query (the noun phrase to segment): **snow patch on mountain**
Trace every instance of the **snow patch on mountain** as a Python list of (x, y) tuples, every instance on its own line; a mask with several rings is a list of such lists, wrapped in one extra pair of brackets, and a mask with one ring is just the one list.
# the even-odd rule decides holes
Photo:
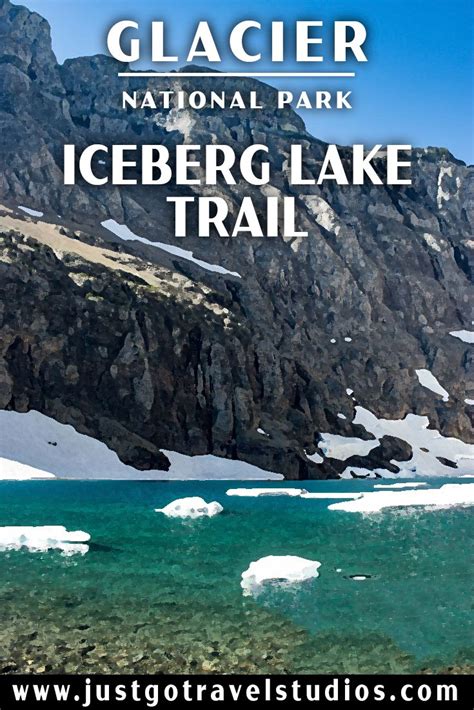
[(137, 241), (152, 247), (160, 249), (175, 256), (193, 263), (202, 268), (212, 272), (241, 278), (241, 274), (229, 270), (219, 265), (213, 264), (194, 257), (192, 252), (173, 245), (157, 241), (152, 241), (136, 234), (132, 231), (124, 224), (120, 224), (111, 218), (102, 222), (101, 226), (111, 232), (116, 236), (125, 241)]
[(427, 369), (417, 369), (416, 372), (419, 381), (422, 386), (428, 389), (434, 393), (440, 395), (446, 403), (449, 399), (449, 393), (442, 386), (434, 375)]
[[(396, 476), (410, 478), (414, 475), (427, 476), (455, 476), (472, 473), (474, 466), (474, 445), (466, 443), (456, 438), (443, 436), (438, 430), (429, 428), (430, 423), (428, 417), (410, 413), (403, 419), (395, 420), (378, 418), (375, 414), (361, 406), (356, 406), (356, 415), (352, 423), (361, 425), (370, 433), (376, 436), (378, 440), (387, 435), (398, 438), (408, 443), (412, 448), (412, 458), (407, 461), (391, 461), (401, 470)], [(351, 470), (360, 475), (367, 474), (371, 476), (377, 474), (387, 477), (394, 477), (393, 473), (379, 469), (373, 471), (348, 467), (341, 477), (350, 477)], [(454, 463), (455, 467), (447, 465), (441, 459), (445, 459)]]
[(337, 459), (343, 461), (353, 456), (367, 456), (372, 449), (376, 448), (379, 444), (379, 440), (365, 440), (355, 437), (348, 437), (340, 435), (327, 433), (320, 433), (321, 439), (317, 446), (323, 453), (325, 457)]
[(18, 208), (28, 215), (34, 217), (40, 218), (44, 216), (44, 213), (21, 205), (19, 205)]
[(171, 464), (168, 471), (155, 470), (140, 471), (120, 461), (117, 454), (97, 439), (77, 432), (72, 426), (61, 423), (36, 411), (21, 413), (0, 410), (0, 480), (22, 480), (40, 478), (103, 479), (156, 480), (204, 480), (209, 479), (232, 480), (278, 480), (284, 477), (280, 474), (268, 472), (245, 462), (221, 458), (212, 455), (190, 456), (175, 452), (163, 450)]
[(451, 330), (450, 335), (459, 339), (466, 343), (470, 343), (470, 344), (474, 343), (474, 331), (470, 331), (463, 329), (465, 330), (452, 331)]

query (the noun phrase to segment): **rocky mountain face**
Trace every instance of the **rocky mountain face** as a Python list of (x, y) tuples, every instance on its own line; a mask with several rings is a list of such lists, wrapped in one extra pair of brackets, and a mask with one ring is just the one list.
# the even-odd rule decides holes
[[(286, 168), (291, 142), (305, 145), (308, 175), (320, 166), (326, 146), (307, 133), (301, 119), (291, 110), (271, 109), (273, 89), (256, 81), (226, 78), (198, 80), (201, 91), (258, 92), (265, 110), (122, 110), (122, 91), (196, 89), (193, 78), (152, 79), (118, 78), (119, 65), (104, 55), (72, 59), (59, 66), (52, 51), (49, 25), (34, 12), (0, 1), (0, 408), (23, 412), (34, 409), (101, 440), (138, 469), (166, 469), (169, 463), (160, 449), (241, 459), (294, 479), (336, 477), (351, 467), (381, 468), (397, 473), (413, 452), (403, 440), (385, 435), (368, 455), (343, 459), (315, 455), (322, 432), (370, 440), (374, 436), (353, 420), (356, 403), (385, 419), (402, 419), (409, 413), (428, 415), (430, 426), (445, 435), (473, 442), (470, 371), (473, 347), (449, 332), (472, 328), (473, 226), (473, 170), (443, 149), (414, 149), (411, 187), (351, 186), (291, 187)], [(269, 145), (273, 176), (271, 187), (254, 187), (242, 182), (188, 193), (225, 196), (234, 213), (246, 194), (263, 210), (266, 195), (296, 196), (299, 228), (309, 232), (309, 238), (175, 238), (167, 196), (187, 193), (171, 184), (163, 187), (63, 186), (63, 145), (165, 143), (169, 148), (182, 143), (226, 143), (238, 153), (256, 141)], [(112, 219), (152, 242), (179, 246), (203, 261), (224, 267), (217, 272), (147, 243), (122, 240), (100, 224)], [(415, 370), (429, 369), (450, 395), (447, 401), (419, 383)], [(19, 211), (19, 204), (44, 213), (41, 218)], [(110, 163), (95, 165), (98, 173), (109, 175)]]

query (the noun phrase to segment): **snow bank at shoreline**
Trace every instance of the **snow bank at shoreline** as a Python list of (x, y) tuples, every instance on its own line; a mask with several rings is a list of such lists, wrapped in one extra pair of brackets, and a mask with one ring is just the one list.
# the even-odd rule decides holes
[(243, 461), (226, 459), (211, 455), (191, 456), (171, 451), (163, 450), (171, 464), (168, 471), (160, 470), (141, 471), (120, 461), (117, 454), (97, 439), (77, 432), (72, 426), (63, 424), (34, 410), (24, 413), (0, 410), (0, 480), (22, 480), (59, 478), (87, 480), (221, 480), (283, 480), (283, 475), (266, 471)]

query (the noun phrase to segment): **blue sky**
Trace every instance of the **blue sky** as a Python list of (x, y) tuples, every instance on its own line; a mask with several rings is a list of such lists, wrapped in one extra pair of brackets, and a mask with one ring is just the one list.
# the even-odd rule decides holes
[[(433, 145), (447, 147), (457, 157), (469, 163), (474, 163), (473, 112), (474, 93), (472, 24), (473, 12), (471, 0), (296, 0), (224, 0), (220, 2), (206, 0), (87, 0), (28, 0), (22, 3), (46, 17), (52, 26), (53, 47), (60, 62), (68, 57), (106, 52), (106, 31), (118, 19), (132, 19), (141, 23), (144, 38), (151, 20), (164, 20), (169, 30), (169, 53), (184, 56), (194, 27), (198, 20), (208, 20), (223, 45), (227, 30), (240, 20), (255, 19), (263, 23), (283, 19), (288, 25), (289, 36), (296, 19), (321, 19), (329, 26), (334, 19), (359, 19), (366, 25), (368, 32), (366, 51), (370, 61), (354, 66), (356, 79), (304, 79), (267, 80), (276, 86), (297, 92), (303, 89), (312, 92), (318, 89), (352, 89), (353, 111), (302, 111), (301, 115), (312, 134), (331, 143), (347, 144), (362, 142), (367, 144), (403, 142), (419, 146)], [(248, 70), (226, 55), (220, 69)], [(331, 68), (330, 62), (301, 68), (319, 71)], [(272, 70), (270, 63), (263, 61), (255, 70)], [(295, 69), (294, 62), (289, 61), (283, 68), (287, 70)]]

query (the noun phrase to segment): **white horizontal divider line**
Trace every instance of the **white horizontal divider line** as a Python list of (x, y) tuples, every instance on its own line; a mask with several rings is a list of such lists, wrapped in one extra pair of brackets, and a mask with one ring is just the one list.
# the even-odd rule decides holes
[(355, 72), (175, 72), (149, 72), (145, 71), (141, 72), (137, 71), (135, 72), (122, 72), (118, 73), (118, 77), (172, 77), (176, 78), (185, 77), (208, 77), (212, 78), (241, 77), (253, 78), (254, 77), (278, 77), (295, 78), (299, 77), (304, 78), (312, 77), (333, 78), (351, 78), (355, 77)]

